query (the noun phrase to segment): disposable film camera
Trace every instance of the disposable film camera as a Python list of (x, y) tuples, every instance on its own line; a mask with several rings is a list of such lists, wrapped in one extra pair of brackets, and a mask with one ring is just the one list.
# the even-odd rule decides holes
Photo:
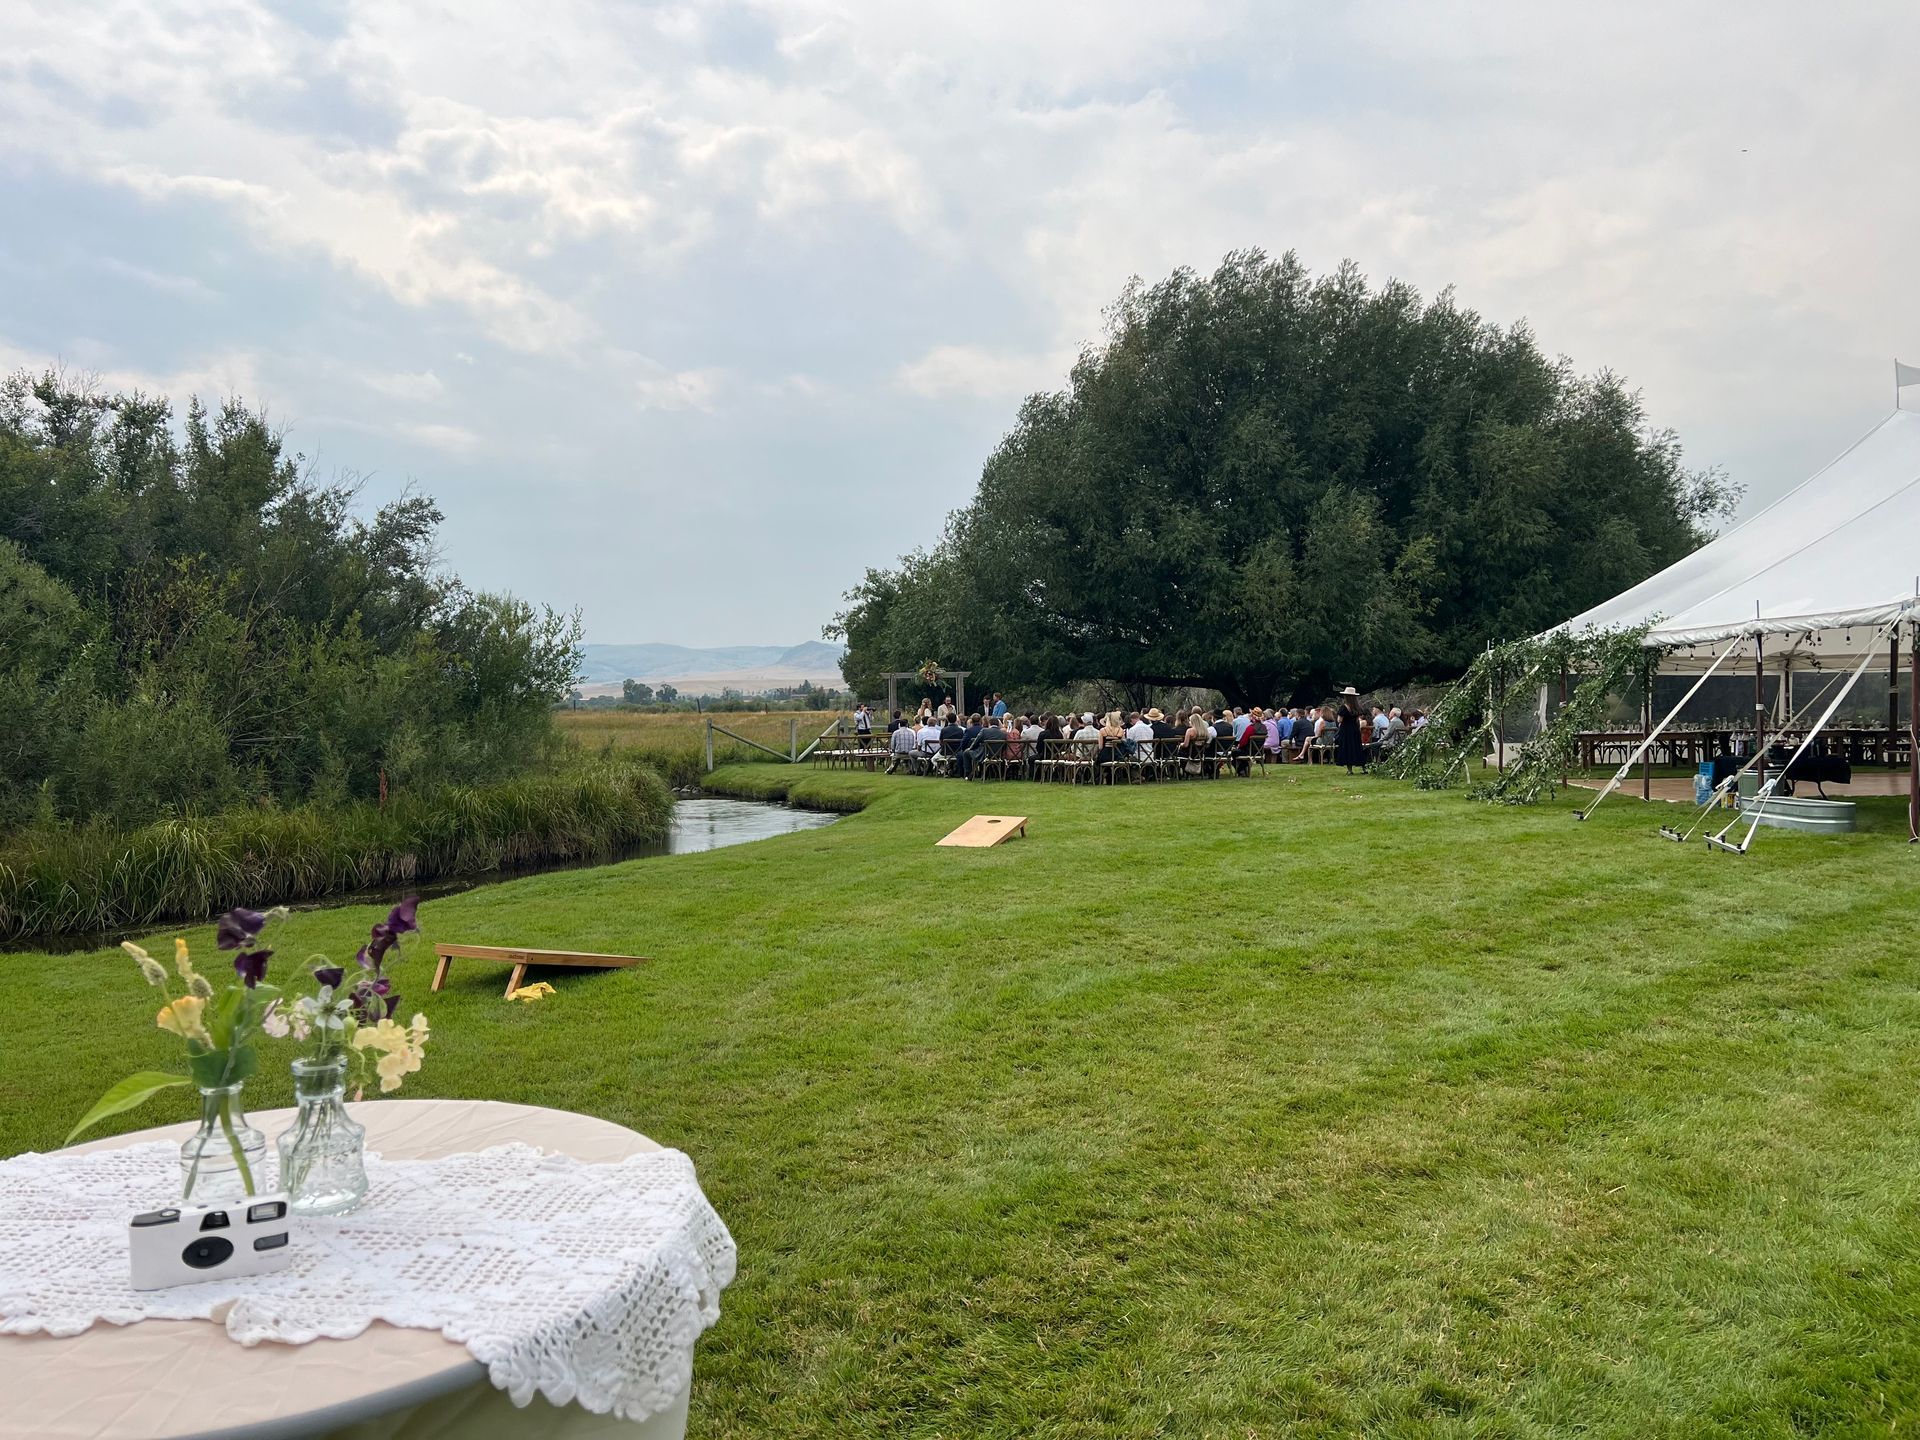
[(288, 1198), (284, 1192), (207, 1206), (166, 1208), (137, 1215), (128, 1223), (132, 1288), (145, 1290), (270, 1273), (287, 1268), (291, 1258)]

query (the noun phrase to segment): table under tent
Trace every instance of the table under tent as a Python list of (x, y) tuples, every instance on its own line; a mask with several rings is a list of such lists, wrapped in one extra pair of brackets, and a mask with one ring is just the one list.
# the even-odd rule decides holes
[[(1920, 413), (1898, 410), (1787, 495), (1681, 560), (1557, 628), (1556, 632), (1636, 630), (1644, 626), (1649, 673), (1692, 678), (1680, 703), (1657, 716), (1652, 683), (1645, 684), (1639, 743), (1583, 816), (1630, 776), (1711, 676), (1751, 676), (1753, 717), (1743, 760), (1717, 756), (1712, 789), (1691, 829), (1663, 831), (1676, 840), (1700, 833), (1721, 849), (1745, 851), (1758, 825), (1798, 807), (1811, 816), (1815, 804), (1788, 799), (1794, 778), (1829, 778), (1846, 766), (1825, 754), (1830, 724), (1848, 698), (1867, 698), (1859, 682), (1870, 667), (1884, 668), (1889, 695), (1884, 743), (1870, 749), (1876, 764), (1903, 763), (1910, 838), (1920, 839), (1920, 749), (1915, 739), (1915, 692), (1920, 690)], [(1905, 678), (1907, 722), (1899, 724), (1898, 683)], [(1714, 811), (1739, 796), (1731, 824)], [(1539, 704), (1543, 724), (1551, 696), (1545, 686)]]

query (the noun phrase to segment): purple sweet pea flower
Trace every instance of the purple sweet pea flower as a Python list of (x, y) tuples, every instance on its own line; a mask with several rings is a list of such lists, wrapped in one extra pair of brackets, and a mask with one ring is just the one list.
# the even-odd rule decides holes
[(376, 923), (371, 930), (369, 944), (362, 950), (371, 962), (369, 967), (378, 972), (386, 954), (397, 945), (402, 934), (418, 932), (417, 911), (419, 897), (412, 895), (392, 908), (384, 921)]
[(337, 966), (316, 968), (313, 972), (314, 978), (319, 985), (336, 991), (344, 981), (344, 968)]
[(219, 917), (217, 924), (217, 947), (222, 950), (232, 950), (244, 948), (261, 932), (268, 918), (265, 914), (240, 907), (236, 907)]
[(386, 930), (396, 938), (401, 934), (417, 932), (418, 928), (416, 915), (420, 899), (417, 895), (407, 897), (391, 909), (385, 923)]
[(362, 945), (354, 958), (361, 969), (370, 969), (375, 968), (376, 961), (371, 957), (368, 946)]
[(273, 952), (269, 949), (258, 951), (242, 951), (235, 956), (234, 967), (236, 973), (248, 988), (253, 988), (265, 977), (268, 961)]
[(354, 987), (349, 997), (351, 1011), (356, 1019), (362, 1024), (372, 1024), (379, 1016), (380, 997), (373, 990), (371, 982), (364, 980)]

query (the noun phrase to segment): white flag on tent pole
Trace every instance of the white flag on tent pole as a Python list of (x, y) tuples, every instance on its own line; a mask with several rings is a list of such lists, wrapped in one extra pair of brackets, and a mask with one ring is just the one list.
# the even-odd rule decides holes
[(1904, 388), (1915, 385), (1920, 385), (1920, 367), (1908, 365), (1895, 359), (1896, 388)]

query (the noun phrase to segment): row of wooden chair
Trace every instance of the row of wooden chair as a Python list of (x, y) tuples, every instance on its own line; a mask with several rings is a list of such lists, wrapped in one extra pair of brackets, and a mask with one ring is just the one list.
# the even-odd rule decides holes
[(997, 740), (978, 741), (969, 753), (963, 740), (944, 740), (934, 749), (895, 754), (881, 736), (863, 737), (829, 737), (816, 748), (812, 760), (827, 767), (904, 769), (915, 774), (958, 775), (981, 780), (1018, 779), (1072, 783), (1136, 783), (1163, 779), (1261, 773), (1278, 759), (1258, 746), (1238, 748), (1219, 740), (1197, 754), (1175, 739), (1111, 747), (1100, 739)]

